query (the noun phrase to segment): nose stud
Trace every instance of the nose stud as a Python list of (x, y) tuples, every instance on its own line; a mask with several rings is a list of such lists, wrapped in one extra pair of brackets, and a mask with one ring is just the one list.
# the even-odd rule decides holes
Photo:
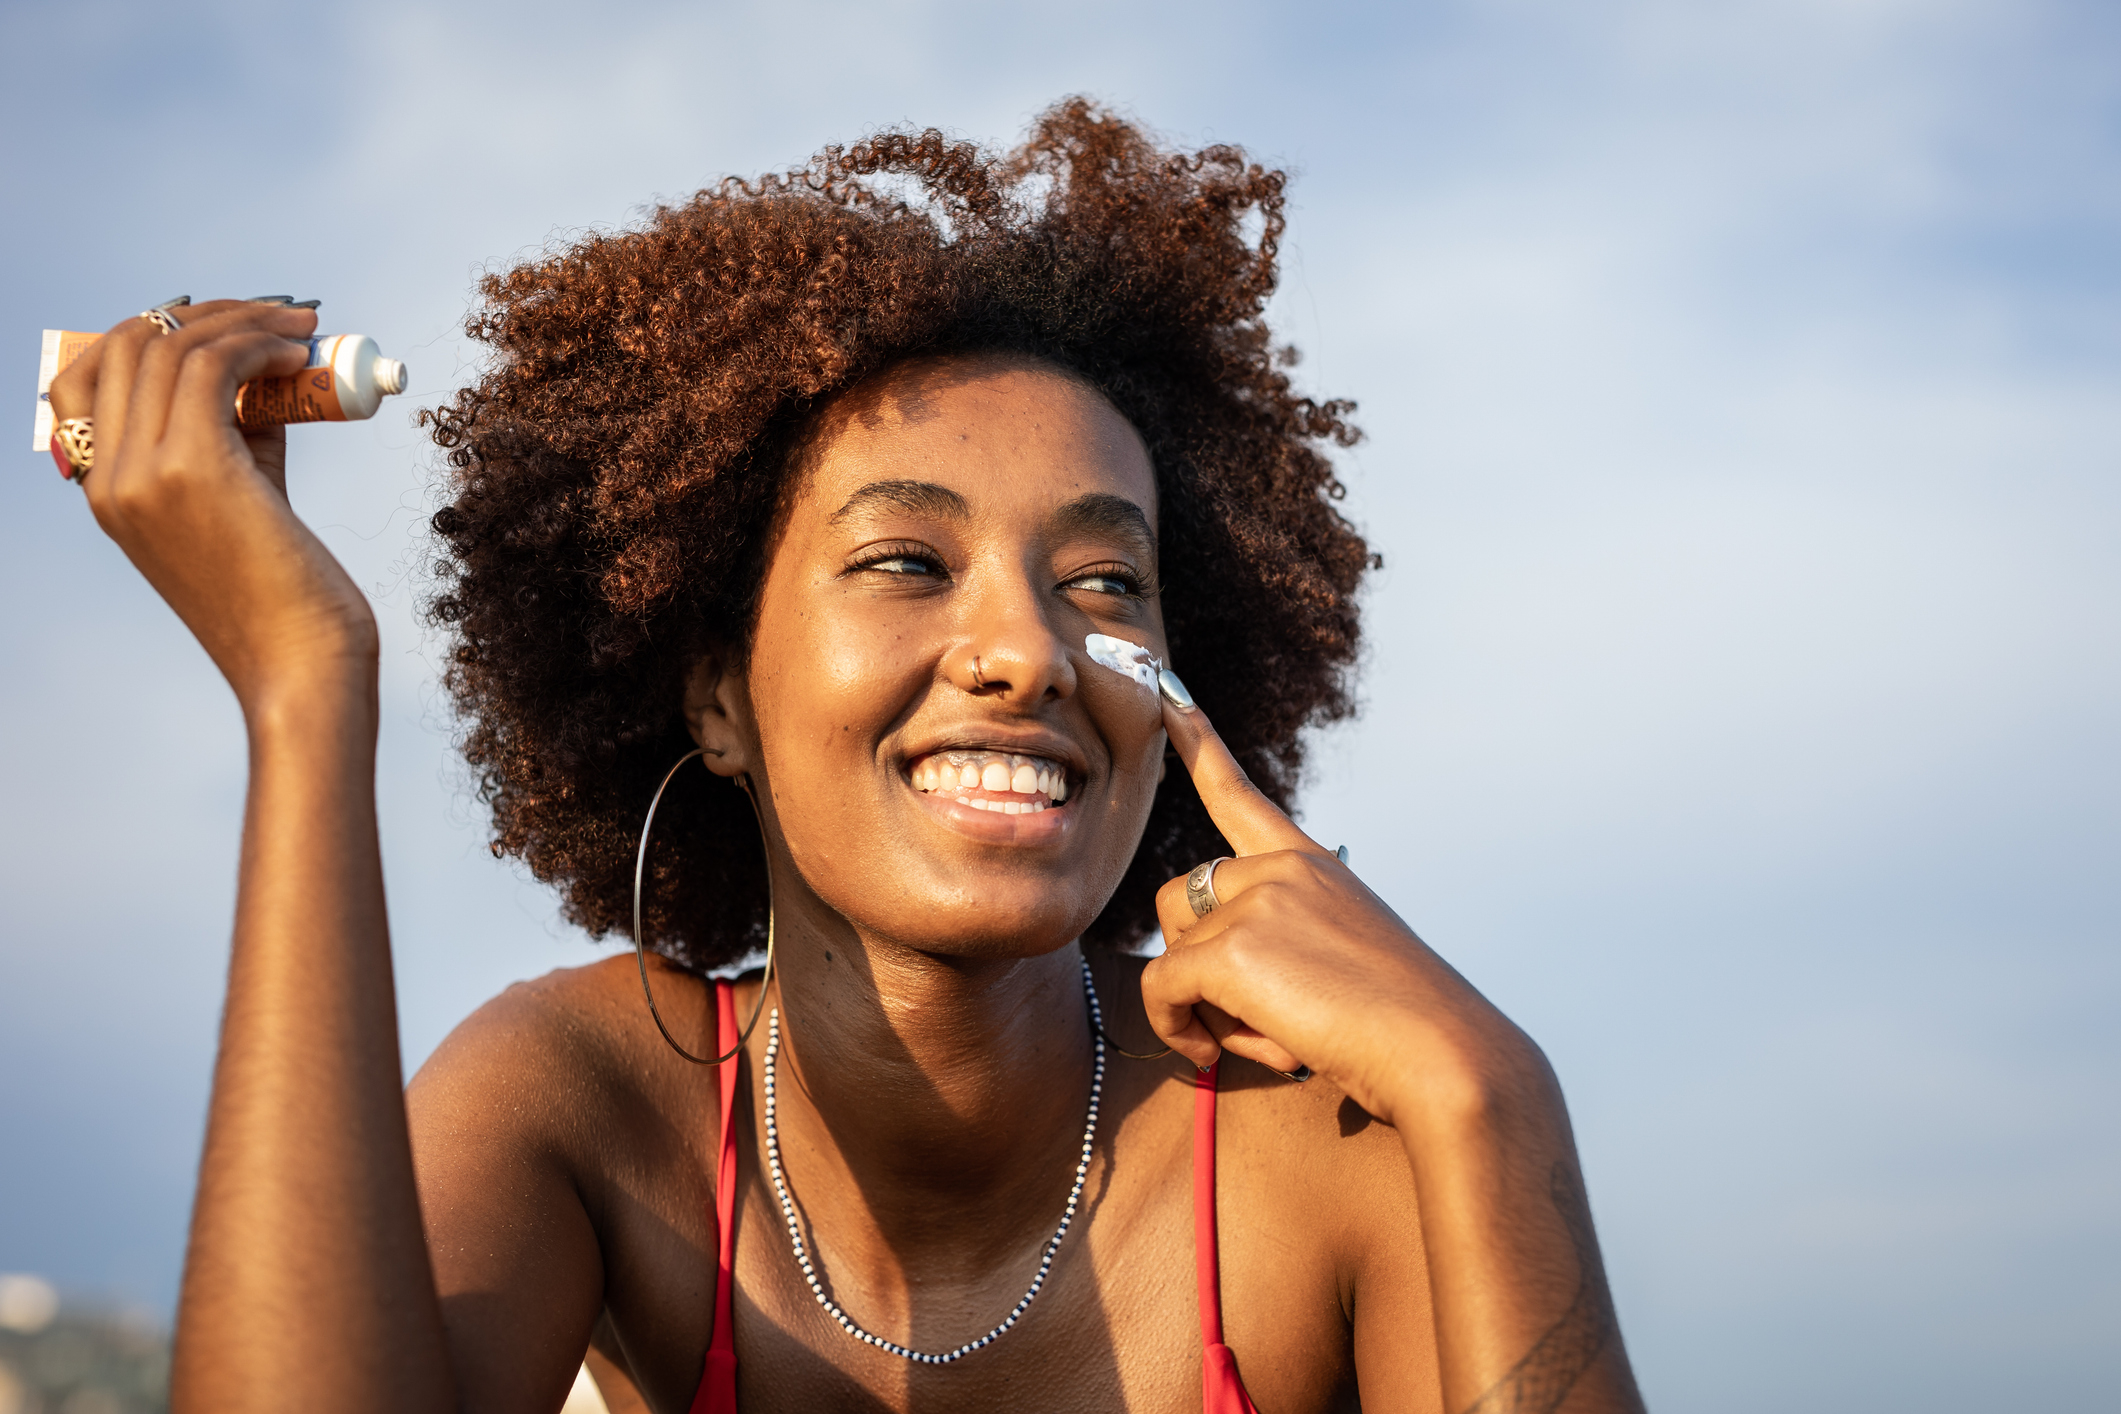
[(973, 667), (973, 673), (976, 689), (983, 690), (985, 686), (982, 668), (982, 661), (979, 656), (975, 656)]

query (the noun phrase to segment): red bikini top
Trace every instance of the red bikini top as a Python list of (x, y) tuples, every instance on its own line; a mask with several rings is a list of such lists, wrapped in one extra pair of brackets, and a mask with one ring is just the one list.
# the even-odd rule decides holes
[[(1238, 1375), (1234, 1353), (1224, 1344), (1220, 1309), (1215, 1202), (1215, 1167), (1218, 1064), (1195, 1076), (1194, 1178), (1197, 1285), (1203, 1344), (1203, 1414), (1258, 1414)], [(733, 1310), (733, 1264), (736, 1170), (736, 1150), (732, 1125), (739, 1065), (736, 1059), (719, 1067), (720, 1108), (718, 1161), (715, 1190), (718, 1249), (714, 1323), (703, 1376), (691, 1406), (691, 1414), (737, 1414)], [(732, 984), (717, 981), (717, 1055), (731, 1048), (738, 1033)]]

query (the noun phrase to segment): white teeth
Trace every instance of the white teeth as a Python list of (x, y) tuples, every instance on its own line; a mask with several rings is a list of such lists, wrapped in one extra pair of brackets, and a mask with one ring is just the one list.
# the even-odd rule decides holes
[[(909, 781), (917, 791), (947, 793), (965, 803), (1001, 811), (1005, 805), (1012, 807), (1003, 813), (1034, 813), (1065, 801), (1068, 792), (1065, 770), (1041, 758), (966, 749), (940, 753), (916, 763), (909, 773)], [(974, 790), (1033, 798), (1015, 802), (983, 802), (966, 800), (957, 793)]]

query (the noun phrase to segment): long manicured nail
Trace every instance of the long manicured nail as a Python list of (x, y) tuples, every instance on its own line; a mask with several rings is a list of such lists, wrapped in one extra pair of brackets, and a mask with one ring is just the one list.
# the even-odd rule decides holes
[(246, 302), (269, 305), (287, 305), (293, 303), (293, 297), (288, 295), (275, 295), (271, 296), (252, 297)]
[(318, 308), (321, 301), (315, 298), (307, 300), (289, 302), (288, 307), (292, 308), (313, 310)]
[(1167, 668), (1158, 672), (1158, 685), (1164, 698), (1181, 711), (1190, 712), (1197, 710), (1194, 699), (1178, 676)]
[(192, 303), (192, 297), (188, 295), (181, 295), (152, 307), (163, 310), (188, 306)]

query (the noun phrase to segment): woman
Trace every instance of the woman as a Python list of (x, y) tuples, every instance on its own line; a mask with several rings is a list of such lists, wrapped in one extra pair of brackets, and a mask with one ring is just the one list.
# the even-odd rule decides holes
[[(174, 1408), (555, 1410), (586, 1348), (613, 1407), (681, 1411), (876, 1409), (1626, 1410), (1639, 1407), (1604, 1282), (1560, 1090), (1538, 1050), (1285, 813), (1306, 724), (1343, 715), (1366, 547), (1328, 503), (1340, 491), (1319, 445), (1354, 440), (1345, 405), (1296, 397), (1261, 321), (1282, 226), (1281, 179), (1228, 148), (1167, 154), (1123, 122), (1071, 101), (1005, 160), (930, 135), (885, 135), (758, 186), (732, 183), (489, 281), (472, 329), (495, 358), (434, 420), (455, 496), (435, 517), (450, 677), (496, 831), (593, 935), (633, 929), (655, 949), (516, 986), (464, 1023), (402, 1094), (373, 800), (377, 632), (364, 599), (286, 504), (282, 436), (240, 436), (228, 411), (238, 382), (298, 366), (307, 310), (222, 301), (120, 324), (52, 388), (58, 416), (93, 418), (90, 508), (211, 652), (244, 706), (252, 768), (229, 996), (179, 1321)], [(770, 967), (719, 986), (707, 977), (765, 946)], [(1169, 950), (1146, 963), (1127, 948), (1160, 927)]]

